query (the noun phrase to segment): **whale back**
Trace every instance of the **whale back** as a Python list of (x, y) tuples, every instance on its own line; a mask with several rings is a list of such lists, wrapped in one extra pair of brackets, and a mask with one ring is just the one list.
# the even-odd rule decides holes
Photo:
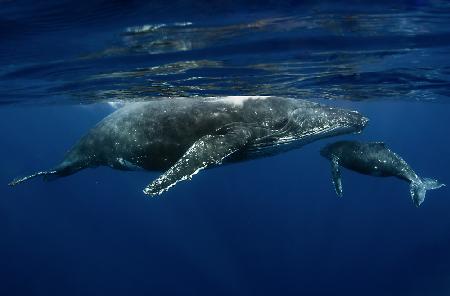
[(251, 128), (258, 139), (269, 135), (271, 131), (283, 127), (288, 120), (289, 113), (299, 106), (317, 105), (312, 103), (280, 98), (260, 99), (258, 97), (245, 100), (213, 99), (179, 99), (133, 103), (126, 106), (106, 117), (77, 142), (65, 158), (68, 162), (82, 163), (86, 166), (106, 165), (119, 169), (126, 169), (130, 167), (142, 168), (148, 170), (165, 170), (175, 163), (192, 144), (204, 135), (221, 133), (231, 126), (238, 124)]

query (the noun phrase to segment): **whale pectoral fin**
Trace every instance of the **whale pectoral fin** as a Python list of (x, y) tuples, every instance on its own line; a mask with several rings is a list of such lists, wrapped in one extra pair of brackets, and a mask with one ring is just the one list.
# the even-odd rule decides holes
[(332, 180), (335, 190), (336, 194), (340, 197), (342, 197), (343, 193), (340, 170), (339, 161), (338, 157), (334, 156), (332, 156), (331, 161), (331, 166)]
[(152, 196), (161, 194), (179, 182), (187, 179), (191, 179), (193, 175), (208, 167), (221, 164), (224, 159), (246, 145), (250, 136), (250, 131), (243, 129), (238, 129), (240, 130), (229, 132), (223, 135), (207, 135), (201, 138), (194, 143), (177, 162), (162, 175), (146, 187), (143, 191), (144, 193)]

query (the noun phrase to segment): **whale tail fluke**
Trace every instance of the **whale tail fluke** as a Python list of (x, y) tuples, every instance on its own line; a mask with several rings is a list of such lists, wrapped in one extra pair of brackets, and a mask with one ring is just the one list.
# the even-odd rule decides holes
[(50, 171), (40, 171), (28, 176), (17, 178), (12, 181), (9, 183), (7, 184), (10, 186), (14, 186), (31, 179), (35, 178), (39, 176), (44, 176), (45, 179), (47, 179), (52, 176), (54, 176), (59, 172), (56, 170), (52, 170)]
[(445, 184), (433, 179), (427, 178), (422, 178), (424, 179), (419, 179), (419, 181), (412, 181), (410, 185), (410, 190), (411, 196), (415, 205), (418, 207), (422, 204), (425, 199), (426, 191), (428, 190), (437, 189), (441, 187), (445, 186)]

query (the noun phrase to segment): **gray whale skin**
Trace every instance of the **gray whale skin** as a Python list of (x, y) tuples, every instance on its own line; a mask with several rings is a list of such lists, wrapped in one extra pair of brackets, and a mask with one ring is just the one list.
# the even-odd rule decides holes
[(425, 196), (427, 190), (436, 189), (446, 185), (438, 181), (427, 178), (420, 178), (408, 164), (405, 160), (388, 148), (385, 143), (381, 142), (339, 141), (328, 145), (323, 148), (320, 154), (331, 161), (332, 178), (336, 193), (340, 198), (342, 195), (342, 186), (340, 170), (340, 165), (349, 169), (363, 174), (381, 177), (393, 176), (406, 181), (410, 183), (410, 192), (412, 200), (417, 207), (423, 203)]
[(357, 112), (323, 105), (304, 100), (278, 97), (218, 97), (216, 98), (173, 98), (154, 101), (131, 103), (107, 116), (94, 127), (69, 150), (60, 164), (50, 170), (37, 172), (29, 176), (15, 179), (8, 185), (12, 186), (38, 176), (49, 178), (68, 176), (82, 169), (103, 165), (122, 170), (140, 169), (165, 172), (144, 189), (144, 194), (159, 195), (180, 181), (188, 179), (203, 169), (219, 165), (225, 162), (233, 162), (271, 155), (299, 147), (307, 143), (323, 138), (348, 133), (358, 133), (365, 127), (368, 120)]

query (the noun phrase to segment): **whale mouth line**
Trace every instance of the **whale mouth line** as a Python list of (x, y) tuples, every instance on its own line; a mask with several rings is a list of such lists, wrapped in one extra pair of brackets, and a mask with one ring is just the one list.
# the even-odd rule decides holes
[(363, 124), (356, 124), (340, 123), (336, 125), (332, 126), (325, 127), (321, 129), (315, 130), (309, 133), (305, 134), (303, 134), (299, 140), (301, 140), (301, 138), (308, 137), (312, 137), (316, 136), (321, 137), (326, 137), (337, 136), (339, 135), (352, 133), (353, 134), (358, 134), (362, 132), (362, 131), (365, 127), (368, 121), (368, 119), (364, 118), (366, 120), (363, 120)]
[(301, 143), (305, 140), (305, 144), (311, 141), (315, 141), (315, 137), (327, 137), (335, 135), (333, 132), (337, 130), (342, 132), (337, 133), (338, 135), (347, 133), (347, 129), (348, 130), (353, 133), (361, 133), (366, 124), (356, 127), (355, 125), (343, 124), (339, 124), (334, 126), (329, 126), (321, 129), (317, 129), (307, 133), (303, 133), (296, 136), (295, 135), (280, 137), (275, 142), (269, 143), (259, 143), (253, 146), (250, 150), (255, 151), (259, 151), (279, 146), (283, 146), (297, 143)]

